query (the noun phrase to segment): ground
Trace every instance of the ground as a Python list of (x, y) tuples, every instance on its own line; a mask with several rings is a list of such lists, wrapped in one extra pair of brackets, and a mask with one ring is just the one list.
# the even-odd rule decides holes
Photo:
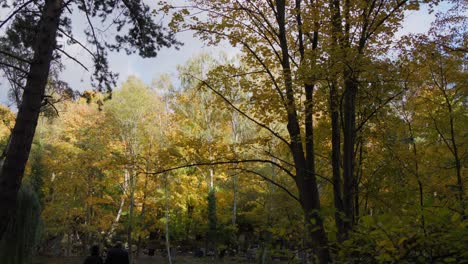
[[(195, 258), (191, 256), (184, 256), (182, 257), (176, 257), (175, 261), (173, 261), (173, 264), (213, 264), (218, 263), (223, 264), (246, 263), (256, 263), (254, 262), (249, 262), (244, 258), (227, 257), (223, 260), (206, 257), (204, 258)], [(48, 258), (42, 257), (36, 259), (32, 264), (82, 264), (84, 260), (84, 257), (52, 258)], [(142, 258), (135, 262), (137, 264), (164, 264), (168, 263), (167, 259), (160, 257), (155, 257), (151, 258)], [(280, 263), (279, 261), (274, 263)]]

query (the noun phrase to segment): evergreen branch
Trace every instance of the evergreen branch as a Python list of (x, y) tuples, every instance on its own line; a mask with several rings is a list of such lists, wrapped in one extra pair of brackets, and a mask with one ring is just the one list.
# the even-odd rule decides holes
[(4, 62), (0, 61), (0, 65), (2, 65), (6, 67), (12, 68), (21, 72), (27, 75), (29, 74), (29, 72), (17, 66)]
[(24, 59), (16, 55), (6, 51), (0, 50), (0, 54), (2, 54), (15, 59), (22, 62), (26, 63), (31, 64), (31, 61)]
[(14, 11), (4, 20), (2, 22), (0, 25), (0, 29), (1, 28), (12, 18), (19, 12), (28, 5), (33, 2), (35, 1), (33, 0), (31, 0), (26, 2), (17, 9)]

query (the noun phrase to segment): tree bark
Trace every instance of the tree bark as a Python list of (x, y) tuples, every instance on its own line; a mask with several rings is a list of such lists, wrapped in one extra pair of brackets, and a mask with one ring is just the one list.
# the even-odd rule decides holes
[[(344, 210), (346, 217), (344, 224), (346, 234), (350, 231), (355, 223), (355, 193), (356, 188), (355, 167), (356, 124), (356, 102), (359, 86), (358, 80), (359, 78), (359, 61), (362, 56), (367, 40), (367, 34), (368, 18), (364, 16), (362, 23), (362, 31), (359, 38), (358, 45), (351, 47), (349, 22), (350, 2), (347, 0), (345, 3), (345, 28), (343, 44), (343, 57), (346, 65), (343, 66), (344, 90), (344, 105), (343, 114), (344, 118), (343, 149), (343, 198)], [(352, 48), (356, 48), (357, 54), (355, 57), (349, 57), (348, 52)]]
[(168, 260), (169, 264), (172, 264), (172, 258), (170, 249), (169, 230), (169, 212), (168, 193), (168, 176), (166, 172), (165, 177), (164, 191), (165, 195), (165, 234), (166, 248), (168, 256)]
[(330, 89), (330, 112), (331, 118), (332, 140), (332, 154), (331, 152), (332, 160), (331, 159), (332, 167), (332, 173), (333, 189), (335, 212), (335, 224), (337, 228), (337, 239), (340, 243), (345, 239), (346, 235), (343, 216), (345, 215), (344, 210), (342, 192), (342, 185), (340, 168), (341, 164), (341, 138), (340, 127), (339, 104), (339, 97), (336, 83), (332, 82)]
[[(335, 224), (337, 228), (337, 241), (342, 242), (347, 236), (344, 224), (344, 215), (345, 217), (342, 191), (341, 170), (341, 143), (340, 120), (340, 106), (339, 101), (340, 97), (338, 91), (337, 76), (331, 76), (332, 79), (330, 85), (330, 94), (329, 98), (330, 102), (330, 112), (332, 136), (332, 161), (331, 159), (334, 201), (335, 211)], [(335, 58), (342, 49), (340, 49), (340, 41), (342, 29), (341, 23), (340, 2), (339, 0), (331, 0), (330, 5), (332, 16), (332, 49), (335, 56), (332, 56), (332, 66), (336, 67), (337, 60)]]
[(414, 168), (414, 174), (416, 178), (418, 184), (419, 194), (419, 200), (421, 223), (421, 228), (422, 228), (425, 235), (426, 237), (427, 235), (426, 227), (425, 223), (424, 208), (424, 204), (423, 187), (419, 171), (418, 153), (416, 144), (415, 137), (412, 127), (411, 122), (409, 119), (405, 118), (406, 120), (411, 139), (411, 145), (413, 146)]
[[(140, 221), (141, 225), (143, 225), (145, 223), (144, 219), (146, 211), (146, 201), (148, 193), (148, 186), (149, 176), (146, 172), (145, 177), (144, 187), (143, 191), (142, 204), (140, 216)], [(142, 239), (141, 235), (138, 235), (137, 246), (137, 250), (135, 258), (138, 259), (139, 259), (141, 252), (141, 245)], [(146, 167), (146, 171), (149, 171), (149, 166), (147, 161)], [(139, 226), (141, 227), (139, 228), (143, 228), (143, 226)]]
[(344, 185), (343, 190), (343, 198), (344, 210), (346, 217), (344, 223), (345, 229), (347, 233), (351, 230), (354, 223), (354, 187), (355, 183), (354, 172), (354, 160), (355, 162), (354, 149), (355, 143), (356, 109), (357, 83), (353, 80), (350, 71), (345, 71), (344, 119), (344, 132), (343, 155), (343, 181)]
[[(317, 184), (315, 174), (310, 166), (314, 164), (307, 164), (306, 158), (303, 147), (301, 133), (297, 115), (290, 64), (288, 46), (286, 34), (285, 0), (278, 0), (276, 3), (276, 17), (279, 28), (279, 34), (278, 34), (281, 51), (281, 63), (286, 93), (286, 106), (288, 122), (287, 127), (291, 142), (289, 146), (292, 153), (296, 172), (296, 185), (299, 191), (301, 204), (305, 215), (306, 223), (312, 247), (319, 260), (319, 263), (330, 263), (330, 256), (328, 248), (328, 242), (323, 225), (323, 221), (320, 215), (320, 202)], [(309, 153), (309, 159), (313, 157), (313, 153)]]
[(37, 36), (34, 46), (34, 56), (31, 64), (22, 99), (22, 103), (19, 107), (15, 125), (11, 135), (11, 139), (0, 174), (0, 211), (0, 237), (2, 237), (10, 220), (15, 213), (17, 194), (20, 187), (25, 168), (27, 162), (36, 128), (48, 78), (49, 72), (54, 50), (56, 46), (56, 37), (60, 18), (62, 11), (62, 0), (46, 0), (38, 26)]
[(447, 109), (449, 113), (450, 129), (450, 141), (452, 145), (452, 153), (455, 160), (457, 180), (458, 199), (460, 203), (461, 209), (461, 214), (463, 219), (466, 219), (465, 210), (464, 186), (463, 182), (462, 171), (462, 165), (455, 136), (454, 117), (452, 106), (448, 96), (445, 88), (445, 84), (440, 88), (444, 96), (447, 105)]
[(129, 250), (128, 252), (129, 254), (129, 258), (131, 264), (133, 260), (132, 239), (133, 226), (134, 206), (135, 182), (136, 179), (133, 168), (130, 172), (129, 183), (130, 196), (129, 203), (129, 217), (127, 233), (127, 238)]
[(129, 175), (128, 170), (124, 170), (124, 181), (122, 187), (122, 194), (121, 196), (119, 208), (117, 212), (116, 216), (111, 225), (106, 235), (106, 240), (108, 243), (112, 242), (112, 238), (114, 234), (115, 230), (116, 227), (120, 219), (125, 203), (125, 197), (127, 190), (129, 182)]

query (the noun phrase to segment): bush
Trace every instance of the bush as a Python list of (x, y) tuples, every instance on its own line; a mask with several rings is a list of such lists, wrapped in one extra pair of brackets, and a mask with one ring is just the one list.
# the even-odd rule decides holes
[(3, 239), (0, 243), (0, 259), (2, 260), (2, 264), (27, 264), (31, 263), (33, 254), (39, 241), (40, 225), (40, 211), (41, 213), (40, 203), (37, 195), (29, 185), (23, 185), (18, 193), (17, 208), (15, 221), (11, 221), (7, 229)]
[(451, 212), (447, 210), (438, 210), (426, 216), (427, 223), (425, 227), (426, 233), (422, 228), (421, 224), (413, 218), (402, 218), (390, 215), (368, 216), (363, 217), (350, 238), (341, 245), (337, 257), (337, 263), (468, 263), (468, 251), (465, 250), (468, 246), (468, 221), (462, 219), (458, 213)]

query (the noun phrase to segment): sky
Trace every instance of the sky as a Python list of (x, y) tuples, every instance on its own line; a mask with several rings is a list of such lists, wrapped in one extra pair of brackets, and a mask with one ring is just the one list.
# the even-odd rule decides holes
[[(115, 52), (110, 52), (108, 58), (111, 71), (119, 73), (118, 86), (130, 76), (134, 75), (142, 79), (145, 83), (150, 84), (153, 79), (162, 74), (168, 74), (175, 79), (177, 76), (177, 65), (184, 64), (187, 60), (196, 55), (203, 52), (216, 55), (223, 51), (230, 57), (234, 56), (239, 50), (226, 43), (215, 47), (206, 45), (200, 40), (193, 36), (193, 32), (185, 31), (176, 35), (176, 38), (184, 44), (178, 51), (173, 48), (165, 48), (161, 50), (156, 58), (143, 59), (136, 55), (127, 55), (123, 50), (119, 53)], [(420, 11), (408, 11), (401, 30), (396, 34), (397, 38), (409, 33), (423, 33), (428, 31), (431, 23), (434, 19), (434, 14), (429, 14), (427, 8), (423, 7)], [(86, 70), (70, 59), (64, 58), (63, 62), (66, 69), (61, 74), (62, 80), (68, 82), (73, 89), (81, 91), (91, 89), (90, 82), (90, 75)], [(77, 58), (92, 71), (92, 66), (91, 59), (87, 53), (77, 45), (66, 47), (66, 52)], [(8, 89), (5, 80), (0, 77), (0, 104), (11, 105), (7, 98)], [(82, 32), (86, 25), (85, 20), (74, 12), (72, 19), (74, 28), (74, 32)], [(85, 36), (75, 33), (75, 37), (79, 40), (83, 40)], [(0, 18), (5, 15), (0, 12)], [(62, 42), (65, 40), (59, 40), (58, 43)], [(157, 1), (151, 1), (152, 4)]]

